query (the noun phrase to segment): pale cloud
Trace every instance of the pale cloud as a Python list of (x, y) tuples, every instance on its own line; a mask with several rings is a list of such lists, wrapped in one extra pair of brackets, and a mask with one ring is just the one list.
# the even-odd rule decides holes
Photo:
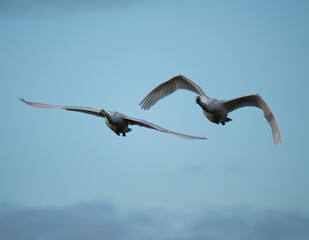
[(270, 240), (276, 239), (285, 240), (289, 239), (298, 240), (304, 240), (309, 238), (309, 217), (291, 213), (286, 213), (275, 211), (263, 212), (241, 209), (233, 209), (230, 211), (214, 210), (185, 215), (157, 210), (144, 211), (136, 211), (129, 214), (120, 214), (110, 205), (98, 203), (63, 208), (18, 210), (0, 214), (0, 239), (7, 239), (25, 240), (36, 239), (56, 240), (67, 239), (83, 239), (140, 240), (144, 239), (151, 240), (196, 240), (209, 239), (213, 240), (230, 239), (228, 240), (244, 239), (259, 240), (257, 239)]

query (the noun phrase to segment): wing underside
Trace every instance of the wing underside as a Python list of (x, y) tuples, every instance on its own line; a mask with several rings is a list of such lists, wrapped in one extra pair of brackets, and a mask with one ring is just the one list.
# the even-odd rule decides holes
[(175, 132), (165, 129), (147, 121), (138, 119), (132, 118), (125, 116), (124, 118), (127, 120), (130, 125), (137, 125), (143, 127), (149, 128), (152, 129), (166, 133), (174, 135), (178, 137), (190, 140), (201, 139), (207, 139), (203, 137), (200, 137), (192, 136)]
[(257, 107), (263, 110), (264, 116), (268, 122), (272, 130), (273, 139), (275, 144), (281, 142), (281, 138), (278, 126), (275, 119), (273, 114), (266, 103), (260, 96), (259, 94), (251, 94), (253, 95), (249, 95), (233, 99), (225, 102), (224, 105), (226, 109), (230, 112), (235, 110), (239, 108), (250, 106), (255, 107)]
[(151, 108), (154, 105), (161, 99), (173, 93), (177, 90), (179, 89), (183, 89), (191, 91), (196, 93), (206, 99), (207, 97), (199, 86), (187, 78), (181, 75), (178, 75), (173, 77), (165, 82), (159, 85), (148, 94), (140, 103), (142, 109), (147, 110)]
[(62, 109), (70, 111), (75, 111), (84, 113), (89, 114), (91, 114), (100, 117), (100, 111), (92, 108), (84, 107), (65, 106), (61, 106), (45, 104), (42, 103), (30, 102), (27, 101), (22, 98), (20, 98), (20, 102), (21, 101), (33, 107), (44, 108), (51, 108)]

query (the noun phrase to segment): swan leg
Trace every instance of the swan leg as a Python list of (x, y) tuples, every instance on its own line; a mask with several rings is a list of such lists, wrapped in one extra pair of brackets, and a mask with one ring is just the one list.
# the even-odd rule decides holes
[(227, 117), (226, 117), (224, 121), (221, 122), (222, 125), (225, 125), (226, 122), (232, 121), (232, 119), (231, 119)]
[(124, 138), (126, 135), (126, 133), (124, 132), (122, 134)]
[(119, 136), (121, 135), (119, 133), (115, 133)]

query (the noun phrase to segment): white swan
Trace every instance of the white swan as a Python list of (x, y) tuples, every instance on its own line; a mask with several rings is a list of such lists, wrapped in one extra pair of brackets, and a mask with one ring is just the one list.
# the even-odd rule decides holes
[(225, 122), (231, 121), (231, 119), (227, 117), (228, 113), (242, 107), (248, 106), (252, 106), (257, 107), (262, 109), (265, 117), (269, 124), (272, 129), (272, 133), (274, 142), (276, 144), (281, 141), (280, 133), (275, 119), (272, 113), (267, 105), (261, 97), (257, 94), (255, 94), (244, 96), (230, 100), (219, 100), (207, 97), (200, 87), (191, 81), (187, 78), (181, 75), (176, 75), (167, 81), (159, 85), (154, 89), (142, 100), (140, 104), (142, 109), (147, 110), (151, 108), (154, 104), (162, 98), (166, 97), (174, 92), (179, 89), (184, 89), (195, 92), (203, 97), (203, 101), (202, 102), (200, 96), (196, 96), (195, 101), (203, 110), (204, 115), (212, 122), (215, 123), (225, 125)]
[(156, 130), (166, 133), (174, 135), (178, 137), (191, 140), (198, 139), (205, 139), (207, 138), (191, 136), (183, 134), (170, 131), (153, 124), (146, 121), (132, 118), (117, 112), (106, 111), (102, 110), (98, 110), (90, 108), (81, 107), (63, 106), (58, 106), (39, 103), (32, 102), (28, 102), (22, 98), (20, 98), (20, 102), (21, 101), (33, 107), (46, 108), (54, 108), (63, 109), (71, 111), (75, 111), (94, 115), (98, 117), (103, 117), (107, 126), (115, 133), (120, 136), (120, 132), (124, 136), (126, 136), (126, 133), (131, 131), (132, 129), (127, 126), (130, 125), (137, 125), (143, 127), (145, 127)]

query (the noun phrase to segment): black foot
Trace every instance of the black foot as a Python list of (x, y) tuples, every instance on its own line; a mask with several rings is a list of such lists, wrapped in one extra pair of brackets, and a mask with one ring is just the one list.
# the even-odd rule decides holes
[(121, 135), (119, 133), (115, 133), (119, 136)]
[(123, 132), (122, 134), (124, 138), (126, 136), (127, 135)]
[(225, 125), (225, 122), (221, 122), (222, 125)]

